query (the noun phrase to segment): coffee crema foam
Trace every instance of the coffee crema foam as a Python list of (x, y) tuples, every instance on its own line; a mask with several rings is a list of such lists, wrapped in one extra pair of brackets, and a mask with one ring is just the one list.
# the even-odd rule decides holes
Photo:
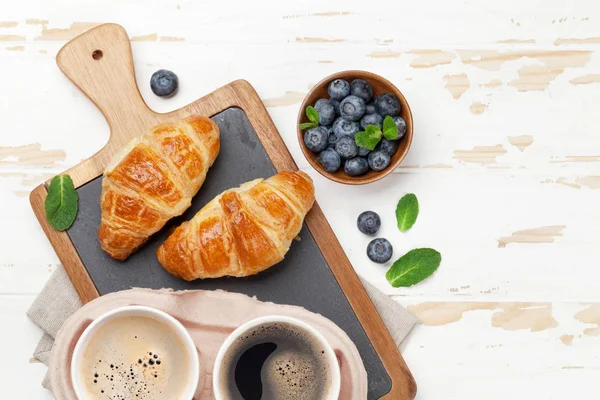
[(179, 399), (188, 383), (190, 367), (184, 344), (170, 327), (154, 318), (142, 316), (123, 316), (110, 321), (93, 333), (84, 351), (79, 372), (85, 387), (86, 399), (119, 400), (174, 400)]
[[(320, 344), (292, 325), (281, 323), (274, 323), (253, 329), (239, 338), (230, 347), (223, 360), (222, 366), (223, 376), (226, 380), (220, 383), (221, 390), (227, 400), (321, 400), (327, 397), (327, 393), (332, 384), (332, 375), (328, 367), (325, 351)], [(248, 375), (252, 375), (261, 382), (255, 382), (250, 386), (254, 388), (244, 396), (237, 378), (241, 376), (246, 382), (244, 386), (248, 387)], [(243, 360), (249, 353), (262, 347), (258, 361), (249, 364)], [(249, 370), (251, 365), (255, 366), (254, 370)], [(262, 369), (260, 364), (263, 360)]]

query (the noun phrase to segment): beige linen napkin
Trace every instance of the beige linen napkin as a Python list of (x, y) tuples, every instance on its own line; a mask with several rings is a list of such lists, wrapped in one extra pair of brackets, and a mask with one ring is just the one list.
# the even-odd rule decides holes
[[(44, 333), (34, 352), (34, 358), (47, 365), (49, 364), (52, 349), (57, 332), (68, 318), (80, 308), (82, 304), (63, 267), (61, 265), (53, 274), (41, 292), (33, 303), (27, 314), (31, 320), (43, 329)], [(398, 347), (417, 322), (417, 318), (411, 314), (404, 308), (366, 281), (362, 280), (364, 286)], [(49, 379), (47, 374), (42, 384), (46, 389), (51, 390)]]

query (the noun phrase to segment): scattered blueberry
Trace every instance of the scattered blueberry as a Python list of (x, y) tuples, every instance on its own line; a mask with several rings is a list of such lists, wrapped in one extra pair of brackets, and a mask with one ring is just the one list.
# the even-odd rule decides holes
[(367, 156), (370, 152), (371, 151), (367, 148), (359, 146), (358, 156), (364, 157)]
[(334, 106), (328, 101), (325, 103), (320, 103), (319, 108), (315, 107), (319, 115), (319, 125), (331, 125), (334, 121), (336, 116), (336, 112)]
[(325, 98), (318, 99), (314, 106), (314, 108), (318, 111), (321, 106), (325, 104), (330, 103), (330, 100)]
[(327, 146), (328, 140), (328, 136), (327, 129), (319, 126), (320, 127), (315, 127), (308, 130), (304, 133), (304, 142), (308, 149), (314, 152), (318, 152), (323, 150)]
[(397, 139), (401, 138), (405, 135), (406, 131), (406, 124), (405, 120), (401, 117), (399, 116), (395, 116), (397, 117), (393, 117), (393, 119), (398, 129), (398, 135)]
[(339, 100), (334, 99), (330, 99), (330, 102), (334, 107), (336, 114), (336, 116), (339, 116), (340, 114), (339, 108), (340, 102)]
[(375, 99), (374, 104), (378, 113), (384, 117), (389, 115), (393, 117), (399, 115), (401, 106), (399, 101), (396, 96), (391, 93), (386, 93), (379, 96)]
[(391, 141), (387, 139), (383, 138), (382, 138), (378, 145), (376, 146), (375, 151), (383, 150), (387, 152), (390, 156), (393, 156), (396, 152), (398, 148), (398, 142), (396, 141)]
[(378, 214), (372, 211), (365, 211), (358, 216), (357, 221), (357, 226), (360, 231), (365, 234), (369, 235), (373, 235), (377, 233), (381, 225), (381, 220)]
[(328, 92), (329, 96), (333, 99), (340, 100), (340, 101), (346, 97), (350, 94), (350, 84), (346, 80), (340, 79), (336, 79), (329, 84), (328, 88)]
[(343, 99), (340, 104), (340, 113), (342, 117), (348, 120), (353, 121), (358, 121), (365, 114), (366, 108), (365, 102), (360, 98), (354, 95), (350, 95)]
[(350, 94), (358, 97), (362, 99), (366, 102), (369, 102), (373, 96), (373, 88), (369, 83), (362, 79), (356, 79), (351, 82), (350, 89)]
[(337, 141), (335, 145), (335, 149), (338, 154), (342, 157), (348, 159), (355, 157), (358, 153), (358, 147), (355, 142), (354, 136), (341, 136)]
[(360, 122), (360, 125), (363, 130), (366, 129), (366, 126), (371, 125), (375, 125), (379, 127), (380, 129), (382, 128), (383, 118), (381, 115), (377, 114), (367, 114), (362, 117), (362, 118)]
[(320, 153), (318, 157), (319, 162), (327, 172), (335, 172), (340, 168), (341, 164), (341, 158), (334, 148), (327, 148)]
[(370, 168), (375, 171), (381, 171), (388, 167), (391, 161), (391, 156), (384, 150), (380, 150), (378, 151), (373, 151), (368, 154), (368, 163)]
[(178, 78), (176, 74), (168, 70), (160, 69), (154, 73), (151, 77), (150, 83), (151, 89), (156, 96), (163, 97), (170, 97), (174, 95), (177, 91), (178, 87)]
[(344, 167), (344, 172), (351, 176), (357, 176), (365, 174), (369, 168), (367, 159), (363, 157), (357, 157), (350, 159), (346, 160)]
[(366, 114), (375, 114), (376, 112), (375, 105), (374, 107), (373, 103), (370, 103), (366, 105)]
[(340, 137), (346, 135), (353, 135), (359, 131), (360, 127), (359, 123), (351, 121), (347, 121), (346, 119), (340, 117), (334, 122), (332, 127), (334, 132), (336, 136)]
[(367, 247), (367, 255), (370, 260), (377, 263), (384, 263), (388, 261), (392, 256), (393, 252), (393, 248), (389, 241), (383, 238), (376, 238), (369, 243)]

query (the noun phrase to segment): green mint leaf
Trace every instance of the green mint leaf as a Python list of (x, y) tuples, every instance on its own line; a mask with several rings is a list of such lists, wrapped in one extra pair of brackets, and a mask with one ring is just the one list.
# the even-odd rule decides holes
[(398, 135), (398, 128), (395, 123), (392, 117), (388, 116), (386, 116), (383, 122), (383, 134), (385, 138), (389, 140), (393, 140), (397, 139)]
[(76, 191), (72, 180), (70, 176), (66, 174), (57, 176), (53, 178), (48, 188), (48, 193), (45, 202), (46, 219), (56, 230), (63, 231), (69, 228), (73, 223), (77, 214), (78, 208), (78, 195)]
[(398, 203), (396, 208), (396, 212), (397, 224), (400, 231), (404, 232), (411, 228), (414, 224), (417, 218), (419, 211), (419, 206), (417, 198), (414, 194), (407, 194), (400, 199)]
[(386, 278), (392, 287), (408, 287), (420, 282), (432, 275), (437, 269), (441, 262), (441, 257), (440, 253), (433, 249), (429, 248), (412, 249), (396, 261), (391, 267), (386, 274)]
[(381, 135), (381, 129), (376, 125), (367, 125), (365, 129), (365, 131), (372, 135), (378, 134)]
[(299, 125), (299, 128), (304, 131), (305, 130), (319, 126), (315, 123), (311, 122), (307, 123), (303, 123)]
[(306, 109), (306, 115), (310, 122), (317, 124), (318, 124), (319, 120), (319, 116), (318, 112), (314, 107), (310, 106), (309, 105)]
[[(378, 144), (381, 139), (381, 132), (378, 127), (373, 125), (370, 125), (366, 127), (365, 131), (362, 131), (355, 134), (354, 139), (355, 137), (355, 142), (358, 146), (366, 148), (370, 150), (374, 150), (375, 146)], [(370, 127), (376, 128), (375, 130)]]

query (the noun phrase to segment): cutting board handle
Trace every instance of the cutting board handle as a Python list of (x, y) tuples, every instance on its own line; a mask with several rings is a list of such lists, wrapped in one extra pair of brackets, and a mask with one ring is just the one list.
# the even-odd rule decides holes
[[(135, 76), (129, 38), (127, 33), (122, 26), (115, 24), (103, 24), (88, 31), (67, 43), (59, 52), (57, 56), (57, 63), (59, 67), (98, 107), (102, 111), (110, 126), (114, 128), (126, 121), (138, 118), (144, 118), (153, 113), (144, 102), (138, 89)], [(116, 133), (111, 129), (111, 135)]]

